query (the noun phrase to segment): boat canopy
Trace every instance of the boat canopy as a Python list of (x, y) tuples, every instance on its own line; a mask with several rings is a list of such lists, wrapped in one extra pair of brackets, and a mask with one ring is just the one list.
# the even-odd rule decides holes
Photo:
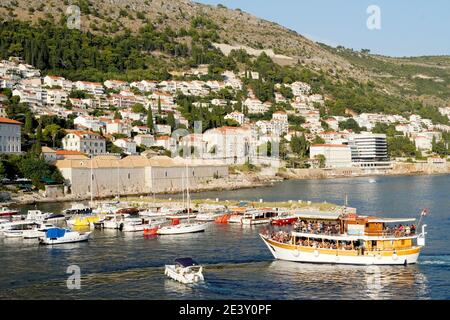
[(382, 218), (370, 217), (368, 220), (368, 222), (373, 223), (400, 223), (413, 222), (417, 220), (414, 218)]
[(187, 267), (196, 266), (199, 264), (191, 258), (187, 258), (189, 257), (185, 258), (181, 258), (175, 259), (175, 262), (183, 267)]
[(47, 238), (59, 238), (64, 237), (66, 230), (61, 228), (51, 228), (47, 230), (46, 235)]
[(296, 216), (300, 218), (307, 219), (327, 220), (336, 220), (340, 217), (341, 213), (337, 212), (329, 212), (313, 211), (309, 211), (307, 212), (296, 212), (295, 215)]

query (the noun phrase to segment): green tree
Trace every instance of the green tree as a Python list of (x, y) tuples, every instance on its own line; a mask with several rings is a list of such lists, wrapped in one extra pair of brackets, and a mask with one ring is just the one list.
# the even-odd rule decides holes
[(309, 144), (304, 135), (303, 133), (301, 136), (294, 135), (291, 139), (290, 145), (293, 152), (299, 156), (301, 158), (305, 158), (307, 155), (309, 147)]
[(147, 112), (147, 126), (152, 133), (154, 130), (154, 123), (152, 109), (149, 105)]
[(25, 119), (24, 132), (27, 134), (31, 134), (33, 129), (33, 118), (31, 112), (27, 112), (26, 115)]

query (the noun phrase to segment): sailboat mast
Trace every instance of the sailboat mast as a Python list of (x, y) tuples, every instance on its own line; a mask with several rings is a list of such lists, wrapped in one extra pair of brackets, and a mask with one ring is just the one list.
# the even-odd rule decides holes
[(94, 205), (93, 204), (93, 155), (91, 155), (90, 158), (90, 185), (91, 197), (91, 201), (90, 206)]
[(117, 164), (117, 197), (119, 201), (120, 198), (120, 163), (118, 159)]
[(190, 198), (189, 187), (189, 183), (188, 166), (186, 161), (186, 193), (187, 201), (188, 219), (189, 224), (190, 222)]

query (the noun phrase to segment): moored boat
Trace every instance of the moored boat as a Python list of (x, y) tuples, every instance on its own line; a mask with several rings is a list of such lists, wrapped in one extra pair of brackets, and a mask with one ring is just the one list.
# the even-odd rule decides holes
[(284, 226), (291, 225), (298, 221), (299, 218), (297, 216), (289, 215), (282, 215), (272, 218), (271, 223), (272, 225), (279, 226)]
[(413, 224), (409, 226), (405, 223), (412, 223), (417, 219), (386, 219), (375, 217), (351, 215), (339, 215), (333, 219), (328, 216), (316, 215), (308, 218), (300, 217), (293, 232), (264, 233), (260, 235), (262, 239), (276, 259), (300, 262), (315, 263), (347, 264), (362, 265), (403, 265), (416, 263), (421, 250), (425, 244), (425, 224), (420, 234), (416, 233), (417, 227)]
[(267, 209), (263, 209), (261, 210), (257, 210), (253, 212), (244, 214), (244, 215), (241, 220), (242, 225), (252, 225), (265, 224), (269, 224), (273, 218), (277, 217), (279, 213), (275, 210)]
[(157, 234), (162, 235), (175, 235), (180, 234), (195, 233), (202, 232), (206, 231), (207, 223), (197, 222), (195, 223), (186, 223), (167, 226), (162, 227), (157, 230)]
[(1, 206), (3, 207), (0, 207), (0, 217), (3, 218), (12, 218), (14, 216), (19, 215), (19, 211), (18, 210), (14, 210), (6, 207)]
[(39, 244), (50, 245), (72, 243), (88, 241), (92, 232), (81, 233), (67, 229), (61, 228), (51, 228), (46, 231), (45, 235), (39, 238)]

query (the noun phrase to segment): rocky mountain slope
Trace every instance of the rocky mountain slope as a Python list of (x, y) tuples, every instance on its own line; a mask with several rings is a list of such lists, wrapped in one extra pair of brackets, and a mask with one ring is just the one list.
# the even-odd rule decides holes
[(233, 10), (220, 5), (214, 6), (201, 4), (188, 0), (66, 0), (62, 1), (50, 0), (1, 0), (0, 20), (16, 19), (34, 21), (41, 19), (52, 19), (57, 23), (64, 23), (72, 12), (67, 10), (71, 4), (80, 7), (81, 30), (108, 35), (120, 34), (125, 30), (136, 31), (147, 22), (151, 22), (160, 30), (168, 26), (176, 30), (190, 27), (192, 19), (200, 16), (208, 18), (218, 26), (218, 45), (225, 53), (234, 47), (248, 47), (249, 51), (266, 50), (279, 64), (294, 64), (299, 63), (313, 70), (325, 72), (339, 79), (343, 78), (352, 79), (365, 83), (370, 82), (386, 94), (419, 99), (426, 104), (440, 105), (450, 105), (450, 57), (446, 56), (439, 57), (397, 58), (373, 55), (342, 48), (334, 48), (314, 42), (278, 24), (261, 19), (237, 9)]

